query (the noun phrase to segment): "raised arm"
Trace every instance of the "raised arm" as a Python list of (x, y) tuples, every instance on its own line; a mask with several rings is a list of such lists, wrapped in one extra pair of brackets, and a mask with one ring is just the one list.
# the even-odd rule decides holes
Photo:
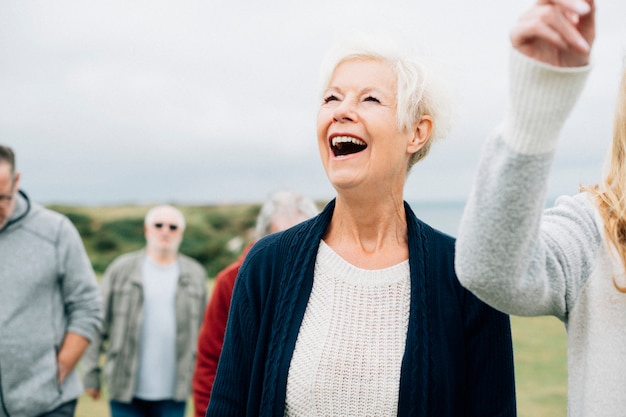
[(510, 101), (505, 121), (485, 145), (474, 185), (464, 212), (457, 241), (456, 270), (461, 283), (489, 304), (505, 312), (522, 315), (554, 315), (562, 319), (566, 316), (568, 302), (575, 294), (577, 286), (588, 273), (585, 260), (593, 256), (593, 243), (597, 238), (589, 224), (593, 222), (589, 203), (581, 196), (565, 200), (556, 209), (543, 213), (548, 176), (560, 130), (582, 90), (588, 71), (590, 48), (595, 36), (594, 3), (585, 1), (561, 0), (557, 1), (539, 1), (520, 19), (510, 35), (513, 47), (510, 66)]
[(576, 67), (588, 65), (591, 46), (595, 37), (595, 5), (593, 0), (569, 0), (545, 1), (541, 0), (518, 20), (511, 32), (511, 45), (521, 53), (533, 59), (549, 65), (560, 67)]

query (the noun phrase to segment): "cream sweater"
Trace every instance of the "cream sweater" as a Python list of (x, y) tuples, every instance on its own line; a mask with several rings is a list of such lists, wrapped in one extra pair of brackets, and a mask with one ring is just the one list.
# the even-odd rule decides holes
[(409, 261), (381, 270), (363, 270), (349, 264), (322, 241), (318, 253), (312, 290), (297, 340), (289, 372), (286, 395), (286, 416), (392, 416), (397, 414), (401, 364), (405, 348), (409, 316), (410, 292)]
[[(589, 68), (559, 69), (540, 64), (514, 51), (511, 64), (511, 99), (509, 112), (502, 127), (486, 144), (475, 183), (463, 216), (457, 241), (456, 270), (461, 283), (483, 300), (504, 312), (525, 316), (554, 315), (564, 322), (568, 332), (568, 415), (572, 417), (616, 417), (626, 415), (626, 295), (617, 291), (612, 282), (614, 276), (625, 286), (626, 282), (622, 265), (613, 256), (603, 237), (603, 224), (589, 195), (581, 194), (571, 197), (561, 197), (551, 209), (543, 210), (549, 171), (561, 128), (584, 84)], [(593, 146), (593, 138), (589, 138), (589, 146)]]

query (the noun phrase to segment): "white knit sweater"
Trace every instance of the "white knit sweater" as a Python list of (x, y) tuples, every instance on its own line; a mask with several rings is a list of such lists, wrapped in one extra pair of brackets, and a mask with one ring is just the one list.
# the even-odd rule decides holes
[[(525, 316), (554, 315), (565, 323), (568, 333), (568, 416), (573, 417), (623, 417), (626, 412), (626, 295), (617, 291), (611, 280), (616, 277), (622, 286), (626, 284), (621, 263), (613, 255), (603, 236), (603, 225), (592, 198), (586, 194), (560, 198), (552, 209), (543, 210), (548, 176), (560, 130), (584, 84), (589, 68), (559, 69), (539, 64), (514, 51), (511, 64), (511, 98), (510, 109), (502, 129), (488, 141), (484, 150), (475, 184), (464, 213), (457, 241), (456, 270), (461, 283), (483, 300), (502, 311)], [(589, 147), (595, 138), (588, 138)]]
[(398, 397), (401, 365), (405, 347), (409, 316), (410, 292), (409, 261), (381, 270), (365, 270), (355, 267), (344, 260), (322, 241), (319, 247), (315, 269), (313, 287), (297, 340), (289, 371), (286, 396), (286, 416), (391, 416), (397, 414)]

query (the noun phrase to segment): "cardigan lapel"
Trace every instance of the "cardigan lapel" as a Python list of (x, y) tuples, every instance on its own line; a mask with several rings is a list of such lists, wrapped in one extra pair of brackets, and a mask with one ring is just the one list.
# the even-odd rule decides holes
[(428, 268), (428, 261), (433, 254), (429, 253), (428, 241), (425, 236), (428, 231), (428, 226), (418, 220), (409, 205), (404, 202), (407, 222), (411, 287), (411, 305), (405, 350), (402, 367), (398, 408), (398, 416), (427, 416), (430, 382), (429, 378), (430, 354), (429, 290), (430, 272)]
[[(275, 328), (272, 334), (267, 362), (279, 365), (270, 367), (264, 383), (278, 388), (271, 390), (272, 395), (263, 395), (260, 410), (261, 415), (283, 416), (286, 386), (290, 362), (313, 283), (314, 268), (319, 243), (326, 231), (334, 210), (335, 200), (332, 200), (319, 215), (299, 227), (295, 233), (284, 233), (281, 242), (281, 255), (277, 261), (283, 264), (278, 296), (275, 300), (277, 307), (274, 318)], [(409, 257), (411, 288), (411, 306), (405, 351), (402, 364), (398, 410), (398, 416), (417, 416), (424, 417), (428, 415), (430, 359), (429, 284), (431, 272), (428, 268), (428, 260), (437, 254), (429, 253), (428, 240), (425, 235), (429, 233), (430, 228), (417, 219), (410, 207), (405, 203), (408, 233)]]

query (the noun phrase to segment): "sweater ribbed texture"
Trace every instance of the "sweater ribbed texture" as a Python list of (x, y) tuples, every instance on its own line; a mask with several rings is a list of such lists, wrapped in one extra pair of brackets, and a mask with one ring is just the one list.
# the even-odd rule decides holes
[(397, 414), (397, 410), (401, 364), (405, 348), (409, 316), (410, 294), (410, 281), (408, 261), (380, 270), (363, 270), (348, 263), (322, 241), (318, 253), (312, 290), (297, 340), (289, 372), (286, 401), (286, 416), (391, 416)]
[[(589, 66), (566, 68), (558, 68), (543, 64), (537, 63), (514, 49), (511, 54), (510, 73), (510, 97), (509, 110), (503, 126), (503, 136), (508, 144), (516, 151), (522, 154), (538, 154), (553, 151), (557, 144), (559, 132), (567, 116), (573, 107), (577, 98), (585, 85), (586, 77), (582, 75), (589, 73)], [(530, 83), (536, 84), (537, 88), (527, 88)]]

